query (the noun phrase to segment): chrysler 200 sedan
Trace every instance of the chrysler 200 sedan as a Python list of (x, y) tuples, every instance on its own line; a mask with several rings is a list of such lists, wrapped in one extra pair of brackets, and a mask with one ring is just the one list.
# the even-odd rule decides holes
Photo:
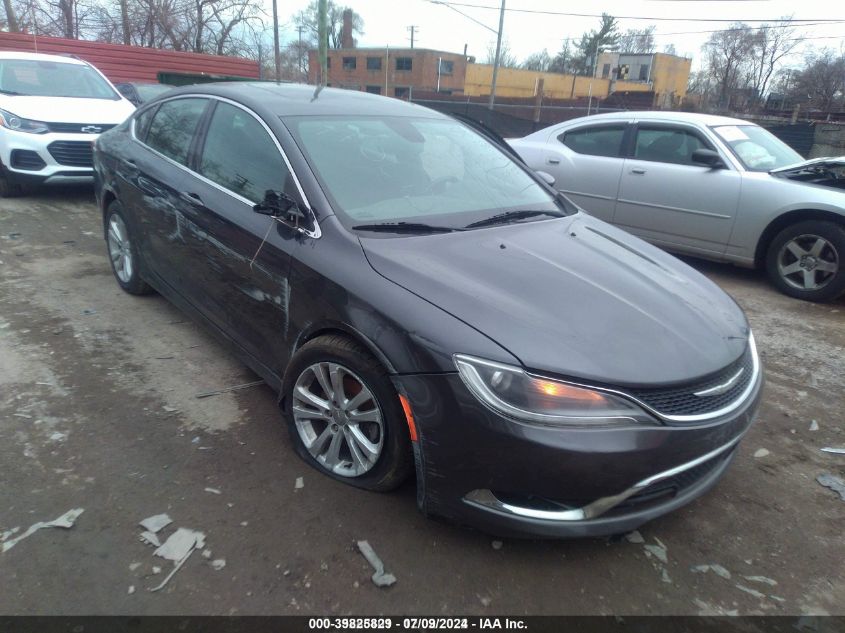
[(845, 156), (806, 160), (764, 128), (745, 120), (702, 114), (671, 112), (620, 112), (577, 118), (510, 142), (530, 167), (548, 172), (557, 180), (557, 188), (590, 213), (670, 251), (766, 270), (772, 283), (787, 295), (810, 301), (830, 301), (845, 293)]
[(369, 490), (390, 491), (415, 473), (419, 508), (425, 513), (500, 534), (563, 537), (622, 533), (691, 501), (713, 486), (729, 465), (756, 412), (763, 375), (748, 321), (735, 303), (713, 283), (668, 254), (581, 211), (506, 150), (465, 124), (425, 108), (365, 93), (291, 85), (237, 83), (181, 88), (145, 105), (125, 123), (101, 137), (95, 146), (96, 188), (108, 252), (118, 284), (131, 295), (157, 291), (212, 329), (279, 394), (279, 403), (298, 454), (314, 468), (337, 480)]

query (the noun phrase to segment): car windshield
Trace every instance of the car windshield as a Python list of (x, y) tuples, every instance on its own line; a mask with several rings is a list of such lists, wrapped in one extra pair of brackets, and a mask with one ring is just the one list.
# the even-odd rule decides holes
[(533, 221), (564, 214), (555, 198), (511, 158), (484, 137), (452, 119), (396, 117), (289, 117), (285, 119), (344, 224), (352, 226), (399, 223), (406, 229), (425, 224), (445, 228), (464, 228), (470, 224), (509, 212), (531, 211), (537, 214), (513, 214), (498, 221)]
[(39, 60), (2, 59), (0, 63), (0, 93), (19, 96), (67, 97), (118, 100), (119, 96), (102, 76), (87, 65)]
[(803, 162), (802, 156), (776, 137), (766, 130), (756, 125), (727, 125), (713, 127), (714, 131), (721, 137), (743, 164), (745, 168), (751, 171), (767, 171), (798, 163)]

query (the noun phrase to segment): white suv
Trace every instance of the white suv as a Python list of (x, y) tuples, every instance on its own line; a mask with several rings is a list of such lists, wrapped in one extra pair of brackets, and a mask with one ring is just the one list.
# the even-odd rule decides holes
[(117, 92), (111, 83), (93, 66), (78, 59), (52, 55), (0, 51), (0, 197), (20, 195), (23, 185), (49, 183), (89, 182), (93, 179), (92, 144), (99, 134), (123, 122), (134, 110), (134, 106)]

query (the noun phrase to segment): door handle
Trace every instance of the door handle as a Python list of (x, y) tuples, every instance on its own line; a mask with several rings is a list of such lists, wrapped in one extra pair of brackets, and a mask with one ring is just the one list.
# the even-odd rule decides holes
[(180, 192), (180, 198), (185, 201), (195, 206), (204, 206), (201, 198), (198, 193), (190, 192)]
[(646, 173), (646, 170), (643, 168), (632, 168), (631, 171), (632, 174), (636, 174), (641, 175)]
[(548, 164), (558, 164), (560, 163), (560, 159), (556, 158), (548, 158), (547, 161)]
[(160, 195), (161, 191), (159, 187), (152, 181), (142, 176), (138, 176), (137, 180), (137, 184), (140, 190), (146, 195), (155, 197)]

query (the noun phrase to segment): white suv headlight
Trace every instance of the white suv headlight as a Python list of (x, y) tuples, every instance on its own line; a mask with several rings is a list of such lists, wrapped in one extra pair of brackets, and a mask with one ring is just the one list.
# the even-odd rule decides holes
[(573, 385), (553, 379), (530, 375), (519, 367), (498, 363), (456, 353), (454, 360), (462, 380), (473, 394), (483, 403), (495, 411), (512, 419), (554, 426), (592, 426), (629, 425), (633, 423), (657, 424), (656, 420), (635, 404), (621, 397), (605, 392)]
[(0, 109), (0, 126), (16, 131), (37, 134), (42, 134), (47, 133), (49, 129), (46, 123), (22, 118), (7, 111)]

